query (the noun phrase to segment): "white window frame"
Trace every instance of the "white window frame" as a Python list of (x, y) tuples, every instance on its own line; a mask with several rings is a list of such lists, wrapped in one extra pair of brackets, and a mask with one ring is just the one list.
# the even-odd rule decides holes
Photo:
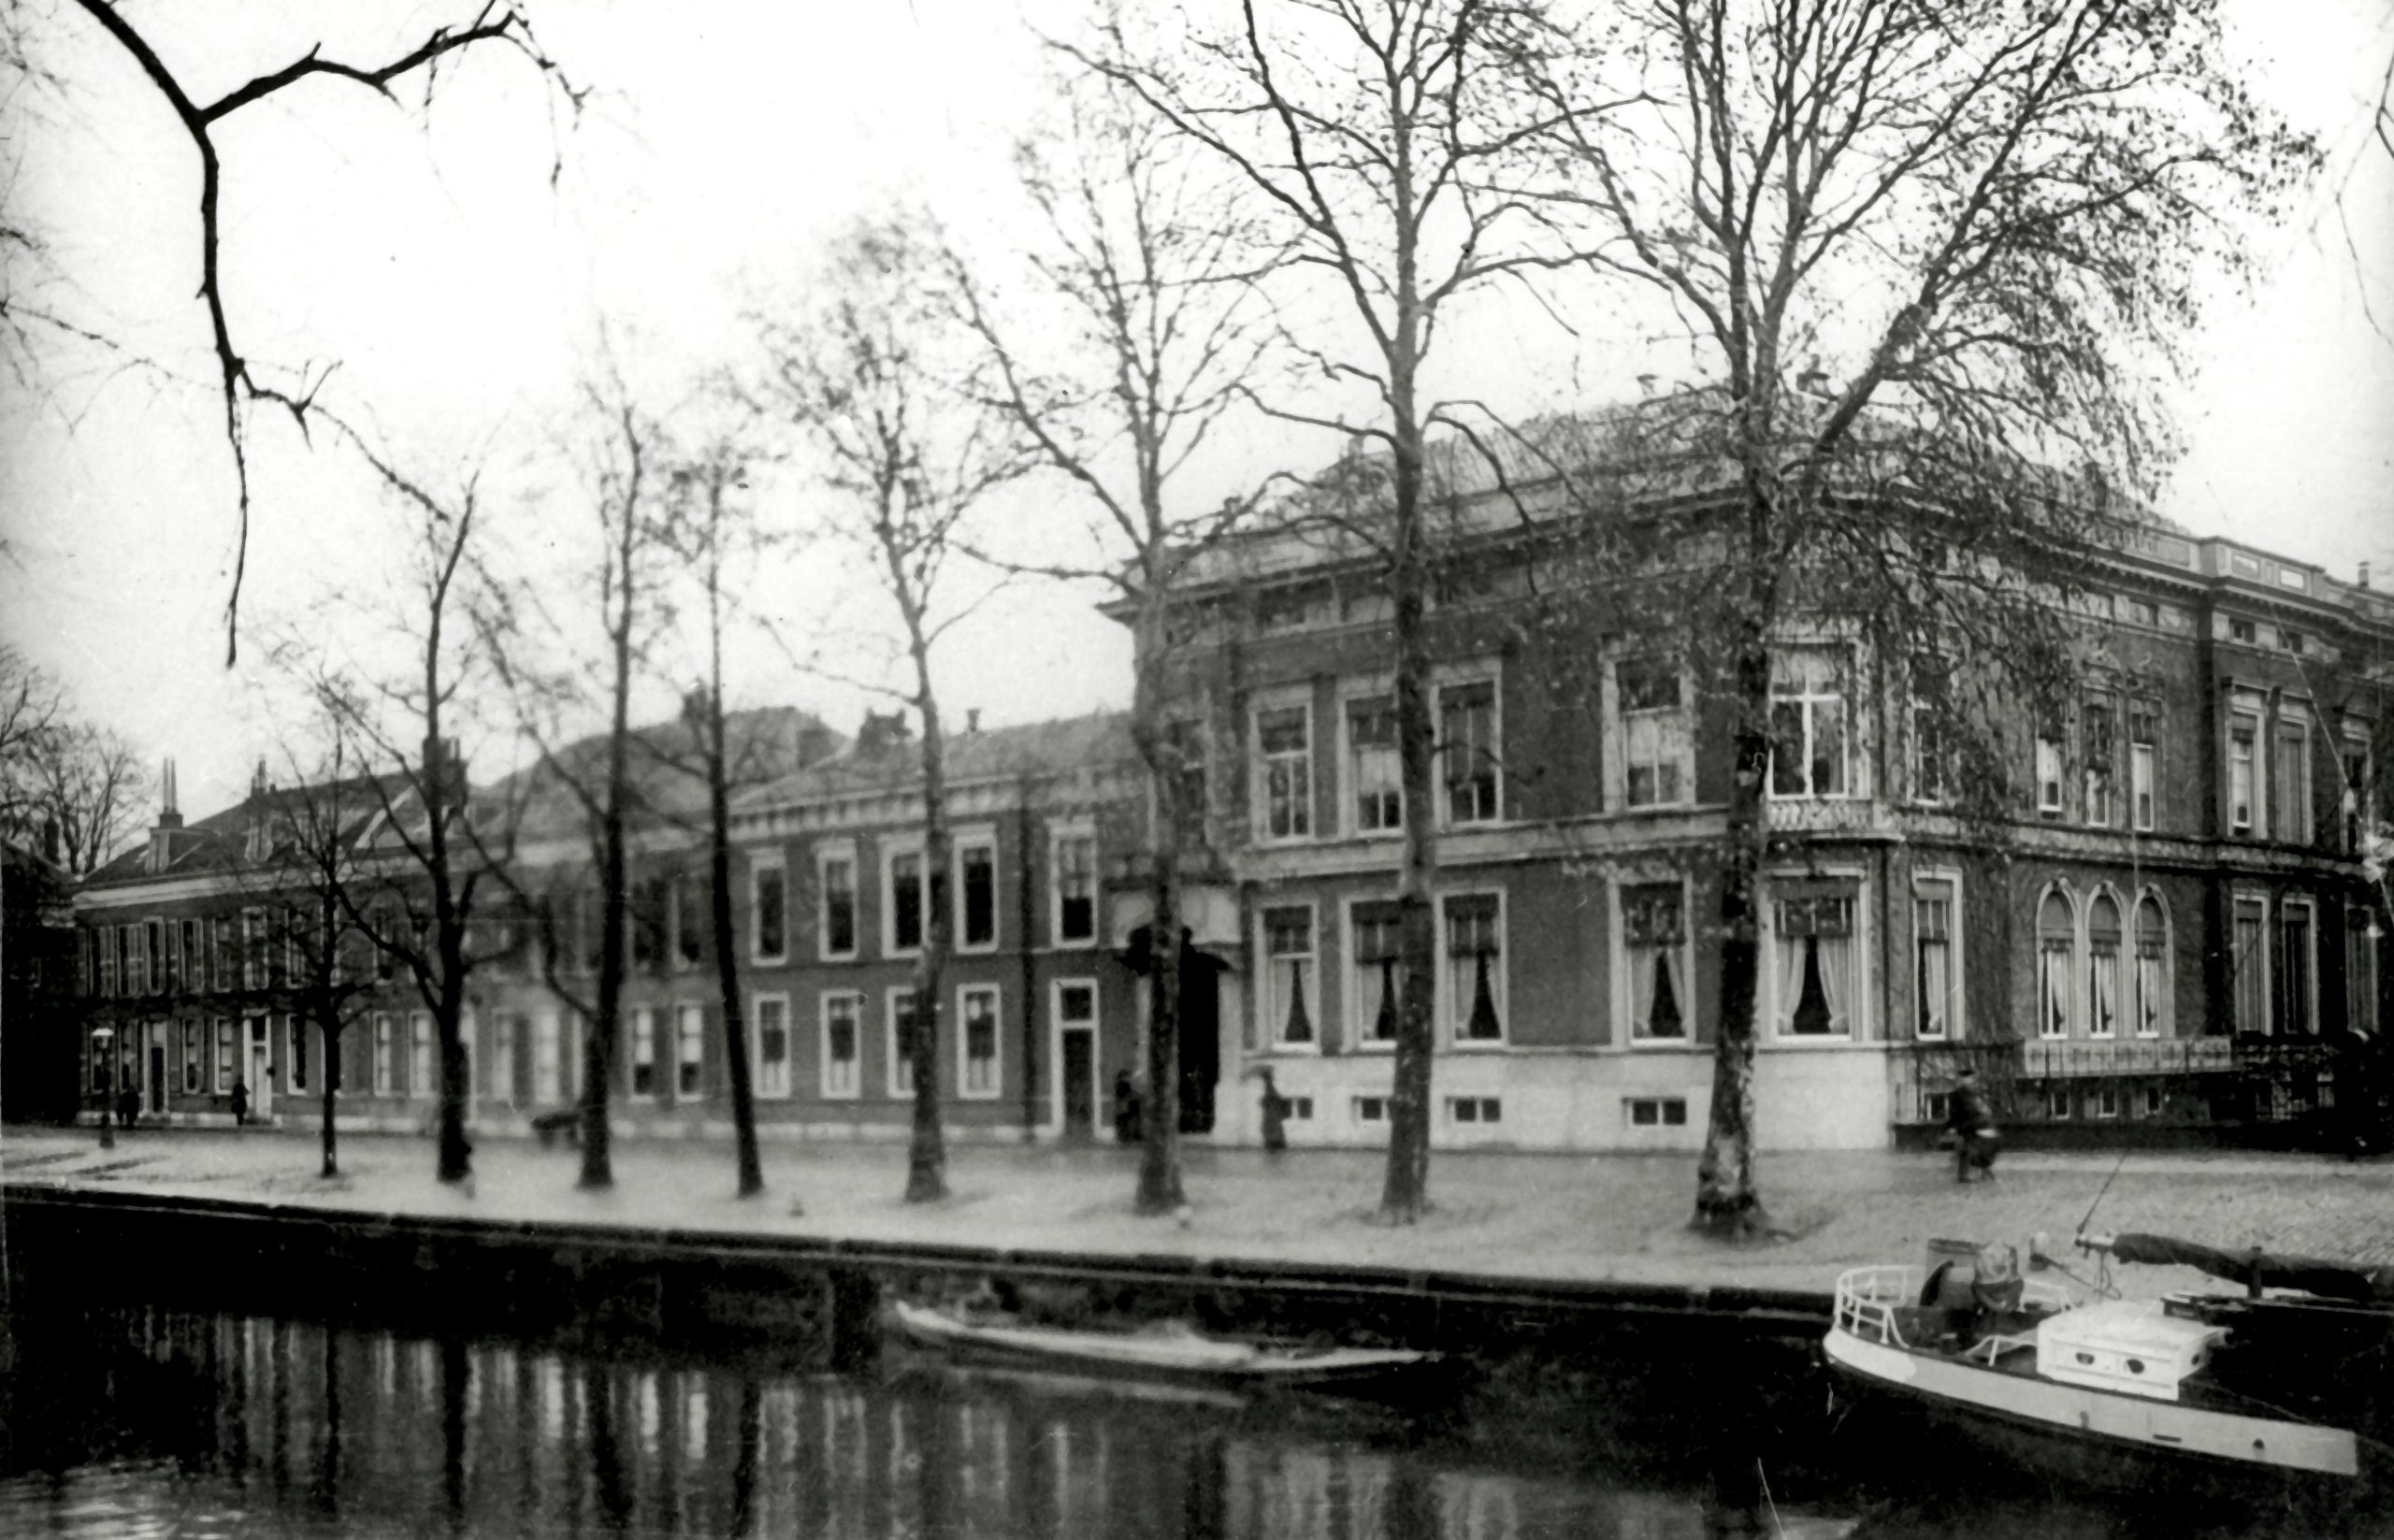
[(262, 908), (251, 907), (241, 911), (242, 959), (242, 983), (244, 988), (253, 990), (264, 987), (268, 959), (265, 951), (266, 935), (265, 912)]
[[(2158, 767), (2162, 714), (2159, 702), (2151, 698), (2130, 697), (2126, 703), (2126, 734), (2128, 756), (2128, 814), (2130, 826), (2136, 832), (2150, 833), (2156, 828), (2159, 794)], [(2140, 715), (2151, 723), (2149, 740), (2138, 741), (2135, 725)]]
[[(2241, 694), (2232, 699), (2225, 726), (2224, 760), (2227, 770), (2222, 789), (2228, 803), (2228, 826), (2230, 833), (2257, 839), (2266, 835), (2267, 782), (2266, 764), (2271, 741), (2264, 731), (2265, 717), (2258, 701)], [(2245, 772), (2245, 803), (2239, 808), (2236, 786), (2238, 727), (2248, 728), (2250, 752), (2243, 763)]]
[[(1102, 925), (1098, 898), (1100, 888), (1096, 828), (1093, 821), (1084, 819), (1055, 823), (1049, 829), (1049, 934), (1056, 948), (1093, 946), (1097, 943)], [(1086, 931), (1067, 933), (1064, 912), (1066, 870), (1063, 857), (1067, 847), (1085, 843), (1089, 852), (1088, 883), (1089, 925)]]
[[(2274, 1032), (2315, 1039), (2324, 1033), (2319, 997), (2319, 936), (2321, 905), (2309, 894), (2286, 894), (2279, 898), (2273, 917), (2273, 972), (2271, 980)], [(2306, 951), (2302, 982), (2304, 1021), (2300, 1027), (2286, 1019), (2282, 975), (2286, 961), (2286, 928), (2298, 910), (2305, 920)]]
[[(818, 1075), (820, 1096), (829, 1101), (856, 1101), (861, 1098), (861, 1073), (864, 993), (853, 989), (826, 990), (819, 994), (817, 1017), (819, 1044)], [(842, 1061), (833, 1054), (831, 1031), (834, 1002), (844, 1003), (849, 1008), (850, 1053), (845, 1061), (845, 1074), (841, 1073)]]
[[(2273, 796), (2270, 827), (2271, 837), (2283, 842), (2312, 844), (2316, 819), (2312, 786), (2315, 736), (2306, 716), (2295, 709), (2300, 703), (2288, 697), (2271, 727), (2269, 742)], [(2296, 765), (2291, 787), (2279, 772), (2281, 754), (2290, 741), (2294, 746)], [(2286, 798), (2292, 805), (2280, 810), (2274, 799)]]
[[(853, 841), (822, 841), (814, 850), (816, 956), (822, 961), (852, 961), (861, 954), (861, 872), (857, 846)], [(842, 951), (831, 946), (829, 868), (844, 861), (849, 880), (850, 924), (849, 946)], [(885, 928), (889, 924), (889, 912), (885, 900), (883, 914)]]
[[(1863, 732), (1861, 660), (1852, 640), (1830, 638), (1798, 638), (1772, 642), (1769, 650), (1775, 666), (1780, 658), (1799, 654), (1835, 653), (1841, 658), (1843, 688), (1834, 696), (1810, 693), (1809, 684), (1801, 694), (1784, 694), (1775, 679), (1768, 684), (1768, 715), (1775, 720), (1781, 703), (1795, 703), (1802, 708), (1805, 790), (1779, 792), (1774, 730), (1772, 762), (1767, 769), (1766, 793), (1771, 799), (1783, 802), (1852, 800), (1867, 796), (1864, 770), (1869, 761)], [(1844, 725), (1841, 764), (1843, 787), (1831, 793), (1810, 786), (1811, 745), (1814, 727), (1813, 701), (1838, 700)]]
[[(782, 990), (754, 993), (751, 1002), (753, 1030), (749, 1037), (755, 1095), (761, 1100), (790, 1101), (795, 1093), (795, 1044), (790, 996)], [(778, 1077), (770, 1072), (777, 1063), (766, 1051), (766, 1019), (769, 1008), (777, 1011), (780, 1018), (781, 1053), (778, 1061)]]
[(518, 1036), (518, 1024), (525, 1019), (523, 1012), (498, 1009), (492, 1014), (492, 1038), (487, 1082), (490, 1095), (513, 1106), (516, 1098), (515, 1052)]
[[(958, 985), (955, 996), (956, 1087), (959, 1101), (996, 1101), (1003, 1094), (1002, 1066), (1005, 1042), (1002, 987), (994, 984), (978, 983)], [(967, 1011), (968, 1002), (985, 998), (989, 1003), (990, 1044), (986, 1086), (976, 1086), (973, 1081)]]
[[(886, 839), (880, 842), (881, 936), (883, 957), (894, 958), (910, 958), (919, 956), (931, 926), (930, 906), (934, 897), (923, 840), (918, 836)], [(912, 856), (916, 862), (921, 892), (917, 909), (919, 936), (914, 944), (901, 946), (897, 940), (898, 912), (896, 899), (898, 885), (896, 867), (901, 860)]]
[(704, 1101), (709, 1094), (705, 1077), (707, 1031), (704, 1006), (698, 1001), (675, 1001), (672, 1007), (675, 1080), (672, 1089), (676, 1102)]
[[(1394, 1038), (1383, 1039), (1369, 1034), (1362, 990), (1355, 986), (1361, 959), (1355, 912), (1362, 907), (1394, 906), (1396, 900), (1393, 894), (1348, 897), (1341, 904), (1342, 962), (1348, 976), (1344, 979), (1345, 1052), (1355, 1054), (1393, 1054)], [(1402, 976), (1393, 979), (1401, 1005)], [(1400, 925), (1399, 946), (1403, 943)]]
[[(1501, 659), (1492, 659), (1436, 670), (1433, 675), (1432, 727), (1437, 748), (1433, 778), (1438, 826), (1443, 828), (1478, 828), (1500, 825), (1506, 821), (1505, 727), (1504, 697)], [(1452, 790), (1454, 782), (1449, 768), (1449, 757), (1455, 750), (1446, 740), (1447, 696), (1449, 691), (1485, 685), (1490, 691), (1490, 726), (1493, 810), (1486, 816), (1460, 820), (1454, 816)]]
[[(790, 960), (791, 888), (786, 854), (777, 848), (769, 851), (757, 850), (748, 852), (748, 911), (749, 956), (753, 964), (769, 967), (786, 966)], [(765, 880), (769, 874), (778, 880), (781, 891), (778, 949), (768, 952), (762, 897)]]
[[(1617, 1042), (1637, 1051), (1675, 1051), (1695, 1047), (1696, 1013), (1693, 997), (1695, 956), (1693, 913), (1693, 885), (1686, 872), (1632, 867), (1614, 873), (1609, 893), (1614, 1019), (1622, 1027)], [(1676, 1037), (1651, 1035), (1644, 1031), (1636, 1013), (1637, 988), (1628, 939), (1628, 894), (1634, 889), (1676, 886), (1680, 892), (1681, 938), (1677, 947), (1683, 1033)]]
[[(1459, 1053), (1500, 1052), (1510, 1045), (1509, 973), (1512, 959), (1507, 920), (1507, 893), (1502, 886), (1469, 885), (1436, 893), (1434, 910), (1437, 984), (1434, 1015), (1440, 1046)], [(1462, 980), (1450, 973), (1454, 964), (1448, 905), (1457, 899), (1493, 899), (1497, 966), (1491, 972), (1499, 1031), (1495, 1038), (1466, 1038), (1463, 1034), (1468, 1017), (1454, 994)]]
[[(1396, 726), (1396, 705), (1393, 683), (1384, 680), (1349, 681), (1338, 691), (1335, 730), (1340, 803), (1335, 831), (1349, 838), (1377, 840), (1402, 837), (1405, 821), (1403, 801), (1401, 734)], [(1362, 790), (1354, 721), (1358, 708), (1383, 701), (1391, 728), (1390, 753), (1396, 780), (1387, 790), (1393, 795), (1393, 811), (1387, 822), (1365, 828), (1362, 813)]]
[(389, 1012), (375, 1012), (371, 1018), (371, 1065), (370, 1087), (375, 1097), (394, 1096), (397, 1090), (396, 1048), (396, 1015)]
[[(2080, 990), (2085, 957), (2084, 913), (2078, 896), (2067, 883), (2055, 882), (2038, 889), (2027, 925), (2033, 944), (2032, 1003), (2038, 1041), (2066, 1041), (2080, 1035), (2084, 1015)], [(2046, 961), (2044, 911), (2049, 899), (2058, 896), (2067, 914), (2066, 937), (2069, 948), (2061, 962), (2050, 964)], [(2062, 976), (2059, 997), (2063, 1016), (2058, 1032), (2052, 1029), (2046, 1008), (2054, 994), (2049, 986), (2049, 971), (2057, 967)]]
[[(1004, 939), (1003, 895), (999, 842), (995, 828), (986, 824), (959, 828), (952, 834), (950, 885), (952, 946), (955, 956), (989, 955), (999, 950)], [(976, 943), (968, 939), (965, 875), (967, 853), (986, 850), (989, 865), (989, 936)], [(929, 934), (930, 894), (925, 894), (925, 929)]]
[[(2352, 908), (2347, 910), (2344, 928), (2345, 936), (2344, 973), (2346, 1000), (2346, 1030), (2372, 1034), (2378, 1029), (2378, 979), (2380, 968), (2380, 933), (2372, 908)], [(2353, 924), (2356, 915), (2361, 916), (2361, 924)]]
[[(899, 1029), (901, 1000), (911, 1000), (915, 991), (909, 986), (893, 986), (885, 990), (885, 1031), (886, 1063), (885, 1096), (893, 1101), (911, 1101), (915, 1094), (911, 1072), (911, 1060), (901, 1051)], [(932, 1062), (936, 1064), (935, 1043)]]
[[(1618, 749), (1604, 757), (1606, 770), (1605, 804), (1617, 813), (1689, 806), (1694, 803), (1695, 769), (1693, 716), (1694, 681), (1687, 660), (1637, 648), (1620, 647), (1607, 659), (1601, 684), (1606, 719)], [(1676, 715), (1678, 796), (1636, 803), (1630, 796), (1632, 719)], [(1656, 709), (1630, 712), (1619, 675), (1622, 665), (1651, 658), (1675, 666), (1680, 703), (1668, 712)], [(1666, 723), (1658, 729), (1666, 745), (1673, 727)]]
[(188, 1096), (200, 1094), (203, 1078), (204, 1056), (206, 1026), (201, 1018), (193, 1017), (182, 1020), (180, 1047), (182, 1059), (181, 1094)]
[(286, 1013), (283, 1017), (284, 1034), (282, 1063), (283, 1090), (289, 1094), (305, 1094), (309, 1089), (309, 1060), (307, 1057), (306, 1039), (309, 1025), (305, 1018), (296, 1014)]
[[(1320, 1055), (1325, 1031), (1320, 1013), (1322, 947), (1318, 906), (1309, 899), (1260, 904), (1255, 914), (1256, 953), (1262, 976), (1255, 982), (1262, 1051), (1280, 1055)], [(1282, 1036), (1287, 1002), (1281, 999), (1276, 959), (1282, 956), (1302, 957), (1305, 964), (1300, 990), (1311, 1033), (1310, 1041), (1294, 1041)], [(1302, 954), (1276, 954), (1271, 951), (1272, 929), (1268, 918), (1273, 912), (1304, 913), (1307, 950)]]
[[(2227, 992), (2231, 1033), (2274, 1036), (2277, 1030), (2273, 933), (2276, 919), (2268, 894), (2255, 889), (2232, 886), (2229, 894), (2228, 943), (2230, 976)], [(2239, 997), (2247, 968), (2255, 968), (2259, 981), (2256, 997), (2262, 1018), (2257, 1026), (2246, 1023)], [(2257, 954), (2249, 957), (2240, 957), (2237, 943), (2240, 911), (2249, 909), (2257, 918)]]
[[(630, 1013), (630, 1068), (626, 1092), (627, 1100), (654, 1103), (660, 1099), (661, 1079), (657, 1072), (656, 1009), (649, 1005), (633, 1007)], [(646, 1089), (640, 1088), (640, 1075), (642, 1069), (649, 1072)]]
[[(2369, 799), (2375, 785), (2372, 725), (2347, 716), (2344, 722), (2337, 741), (2336, 774), (2338, 787), (2337, 848), (2342, 855), (2358, 855), (2359, 843), (2354, 837), (2356, 819), (2365, 828), (2371, 813)], [(2358, 778), (2348, 770), (2348, 762), (2357, 755), (2358, 762)]]
[[(2126, 733), (2120, 698), (2111, 691), (2092, 691), (2082, 697), (2079, 722), (2079, 741), (2082, 751), (2082, 822), (2091, 827), (2112, 827), (2119, 822), (2120, 776), (2117, 752)], [(2093, 750), (2096, 746), (2090, 741), (2090, 718), (2098, 712), (2110, 722), (2099, 763)]]
[(1960, 868), (1943, 864), (1915, 867), (1911, 883), (1914, 991), (1920, 990), (1919, 935), (1920, 905), (1941, 896), (1922, 891), (1925, 885), (1941, 885), (1945, 890), (1941, 897), (1949, 907), (1946, 937), (1948, 986), (1940, 1030), (1932, 1035), (1920, 1030), (1920, 1000), (1914, 999), (1914, 1041), (1953, 1043), (1967, 1039), (1967, 965), (1963, 873)]
[[(1249, 706), (1247, 727), (1250, 770), (1250, 824), (1256, 842), (1264, 845), (1296, 844), (1315, 839), (1315, 749), (1319, 738), (1310, 684), (1259, 692)], [(1262, 742), (1263, 718), (1291, 711), (1300, 712), (1305, 727), (1305, 742), (1301, 756), (1288, 756), (1303, 774), (1302, 793), (1291, 799), (1291, 828), (1276, 833), (1271, 827), (1271, 774), (1274, 759), (1265, 754)]]
[(534, 1105), (546, 1105), (561, 1101), (564, 1084), (561, 1014), (555, 1007), (545, 1007), (531, 1014), (532, 1032), (531, 1092)]
[(2054, 731), (2040, 727), (2035, 738), (2035, 760), (2036, 811), (2041, 817), (2058, 818), (2064, 814), (2064, 744)]
[[(1781, 869), (1765, 872), (1760, 893), (1767, 929), (1762, 954), (1766, 967), (1764, 999), (1770, 1029), (1767, 1039), (1776, 1046), (1797, 1048), (1864, 1042), (1869, 1038), (1870, 1002), (1875, 989), (1870, 976), (1875, 949), (1869, 874), (1859, 867), (1834, 866), (1815, 869)], [(1843, 1031), (1798, 1033), (1792, 1029), (1796, 1001), (1782, 1003), (1778, 998), (1781, 969), (1779, 955), (1781, 930), (1778, 920), (1781, 884), (1831, 883), (1853, 887), (1852, 944), (1853, 974)]]
[[(2148, 885), (2138, 891), (2130, 921), (2132, 946), (2132, 1011), (2133, 1035), (2148, 1041), (2175, 1036), (2174, 1011), (2174, 920), (2166, 896), (2156, 886)], [(2147, 1002), (2143, 967), (2142, 917), (2145, 902), (2153, 903), (2161, 916), (2160, 952), (2158, 971), (2160, 980), (2159, 1009), (2155, 1015), (2156, 1025), (2150, 1029), (2145, 1025), (2145, 1006)]]
[(425, 1099), (433, 1094), (435, 1047), (432, 1017), (429, 1012), (417, 1010), (409, 1013), (409, 1082), (407, 1093), (411, 1099)]
[[(2079, 947), (2084, 981), (2083, 1006), (2084, 1037), (2093, 1041), (2112, 1041), (2133, 1034), (2133, 974), (2127, 969), (2134, 957), (2134, 911), (2110, 884), (2098, 884), (2087, 896), (2079, 913)], [(2108, 1023), (2099, 1018), (2098, 993), (2099, 965), (2095, 949), (2095, 911), (2100, 902), (2108, 902), (2118, 919), (2118, 934), (2111, 959), (2112, 1014)], [(2123, 1031), (2123, 1023), (2130, 1023), (2129, 1030)]]

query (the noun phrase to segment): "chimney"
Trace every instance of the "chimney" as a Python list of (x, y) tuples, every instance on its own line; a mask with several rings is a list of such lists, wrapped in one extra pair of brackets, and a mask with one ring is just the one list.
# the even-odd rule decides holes
[(2371, 569), (2368, 561), (2364, 560), (2358, 564), (2358, 585), (2364, 590), (2371, 587)]
[(975, 734), (980, 730), (979, 724), (981, 712), (979, 708), (968, 708), (966, 714), (966, 730), (968, 734)]
[(163, 760), (161, 773), (161, 809), (157, 823), (151, 832), (148, 854), (148, 869), (154, 873), (163, 873), (170, 869), (177, 855), (177, 834), (183, 827), (178, 804), (176, 763), (170, 756)]

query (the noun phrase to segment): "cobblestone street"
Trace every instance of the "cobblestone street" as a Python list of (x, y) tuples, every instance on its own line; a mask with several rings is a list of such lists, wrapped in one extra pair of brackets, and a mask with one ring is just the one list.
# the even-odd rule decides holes
[[(1930, 1237), (2026, 1242), (2041, 1231), (2061, 1249), (2095, 1206), (2089, 1229), (2156, 1231), (2209, 1243), (2394, 1264), (2394, 1165), (2300, 1157), (2177, 1153), (2008, 1155), (1995, 1182), (1957, 1188), (1948, 1157), (1875, 1152), (1767, 1155), (1761, 1168), (1766, 1200), (1785, 1238), (1766, 1244), (1728, 1246), (1688, 1232), (1694, 1163), (1687, 1156), (1569, 1156), (1440, 1153), (1432, 1163), (1433, 1213), (1421, 1226), (1396, 1231), (1372, 1223), (1383, 1162), (1376, 1152), (1189, 1151), (1187, 1220), (1134, 1218), (1129, 1210), (1137, 1152), (1110, 1145), (1073, 1149), (972, 1144), (950, 1147), (950, 1199), (920, 1207), (901, 1202), (905, 1152), (899, 1144), (768, 1144), (769, 1192), (760, 1202), (733, 1199), (729, 1142), (619, 1142), (613, 1191), (578, 1190), (576, 1152), (497, 1137), (480, 1143), (470, 1193), (435, 1182), (431, 1143), (417, 1138), (343, 1134), (340, 1179), (322, 1181), (312, 1134), (134, 1130), (103, 1152), (93, 1130), (10, 1129), (0, 1134), (0, 1173), (9, 1184), (64, 1184), (356, 1211), (600, 1224), (1126, 1254), (1169, 1254), (1307, 1264), (1378, 1264), (1550, 1279), (1782, 1288), (1824, 1294), (1845, 1266), (1917, 1259)], [(2132, 1285), (2141, 1293), (2194, 1282), (2172, 1270), (2141, 1270)]]

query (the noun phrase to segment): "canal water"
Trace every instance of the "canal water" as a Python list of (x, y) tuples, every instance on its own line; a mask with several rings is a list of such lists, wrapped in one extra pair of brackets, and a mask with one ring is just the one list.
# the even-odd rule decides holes
[(1743, 1393), (1712, 1363), (1701, 1375), (1654, 1360), (1553, 1376), (1497, 1375), (1404, 1407), (1305, 1396), (1250, 1401), (956, 1369), (891, 1352), (836, 1368), (812, 1350), (696, 1352), (635, 1342), (499, 1339), (20, 1291), (9, 1301), (0, 1389), (0, 1535), (251, 1540), (334, 1535), (988, 1537), (1288, 1537), (1292, 1540), (1709, 1540), (1730, 1536), (1969, 1537), (2306, 1533), (2300, 1524), (2191, 1511), (2161, 1492), (2104, 1503), (1994, 1480), (1964, 1456), (1944, 1465), (1839, 1447), (1828, 1405)]

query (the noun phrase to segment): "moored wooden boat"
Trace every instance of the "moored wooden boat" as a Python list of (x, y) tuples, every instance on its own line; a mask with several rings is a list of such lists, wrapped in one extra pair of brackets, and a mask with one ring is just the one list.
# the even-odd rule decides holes
[[(1853, 1269), (1839, 1278), (1825, 1359), (1841, 1384), (1888, 1397), (2041, 1467), (2102, 1484), (2194, 1478), (2207, 1485), (2291, 1481), (2355, 1491), (2385, 1464), (2374, 1403), (2341, 1389), (2341, 1358), (2305, 1350), (2292, 1331), (2319, 1330), (2315, 1302), (2179, 1294), (2153, 1300), (2076, 1297), (2047, 1283), (2024, 1281), (1995, 1259), (1998, 1288), (1975, 1288), (1968, 1268), (1887, 1266)], [(2108, 1259), (2200, 1265), (2229, 1257), (2245, 1278), (2281, 1284), (2297, 1270), (2153, 1238), (2097, 1236), (2080, 1243)], [(2325, 1265), (2294, 1259), (2314, 1287), (2342, 1288)], [(2329, 1305), (2350, 1342), (2353, 1311)]]
[(1125, 1331), (1076, 1330), (1028, 1324), (1006, 1316), (967, 1317), (901, 1302), (891, 1302), (887, 1317), (892, 1329), (910, 1343), (972, 1360), (1078, 1374), (1155, 1378), (1236, 1388), (1356, 1386), (1408, 1375), (1436, 1362), (1438, 1355), (1419, 1350), (1304, 1346), (1252, 1343), (1209, 1337), (1184, 1327)]

